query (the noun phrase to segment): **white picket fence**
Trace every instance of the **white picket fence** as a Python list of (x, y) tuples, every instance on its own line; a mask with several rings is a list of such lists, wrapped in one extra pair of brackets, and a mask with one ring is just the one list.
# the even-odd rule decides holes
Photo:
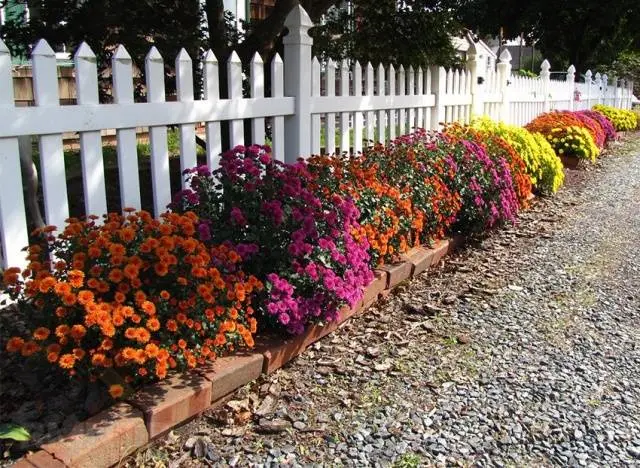
[[(203, 59), (203, 98), (195, 100), (192, 60), (183, 49), (175, 60), (177, 101), (166, 102), (164, 59), (153, 46), (145, 59), (146, 102), (134, 102), (132, 60), (124, 47), (119, 45), (112, 59), (113, 104), (99, 103), (96, 58), (87, 44), (82, 44), (74, 56), (77, 91), (77, 105), (60, 106), (58, 93), (55, 53), (43, 39), (37, 43), (32, 54), (35, 107), (15, 107), (12, 86), (10, 53), (0, 40), (0, 236), (2, 243), (2, 266), (24, 266), (23, 247), (29, 242), (20, 163), (19, 140), (38, 138), (45, 223), (62, 227), (69, 213), (62, 135), (66, 132), (79, 132), (85, 214), (104, 214), (107, 210), (106, 184), (100, 131), (114, 128), (117, 134), (117, 158), (120, 206), (141, 208), (141, 197), (135, 128), (150, 127), (151, 169), (154, 214), (162, 213), (171, 199), (167, 126), (179, 127), (181, 169), (197, 165), (195, 126), (203, 122), (206, 128), (206, 164), (215, 169), (221, 149), (221, 121), (230, 121), (230, 144), (264, 143), (268, 121), (275, 158), (289, 162), (321, 151), (323, 133), (326, 153), (360, 151), (373, 140), (382, 143), (418, 128), (437, 129), (443, 122), (469, 122), (473, 115), (484, 115), (521, 126), (542, 112), (557, 109), (585, 108), (598, 102), (629, 108), (632, 83), (609, 87), (605, 76), (584, 84), (574, 84), (575, 69), (570, 69), (566, 81), (549, 80), (549, 63), (545, 61), (540, 78), (512, 77), (509, 51), (504, 51), (495, 70), (491, 70), (482, 84), (478, 78), (479, 63), (473, 44), (469, 50), (466, 70), (446, 70), (441, 67), (417, 68), (374, 66), (350, 61), (322, 63), (311, 55), (312, 40), (307, 33), (312, 24), (304, 9), (296, 6), (285, 21), (290, 33), (284, 38), (284, 61), (278, 56), (266, 67), (257, 53), (249, 65), (249, 96), (243, 95), (242, 63), (234, 52), (228, 62), (228, 99), (219, 99), (218, 61), (210, 50)], [(244, 142), (244, 119), (250, 119), (251, 142)], [(265, 73), (271, 74), (271, 96), (265, 96)], [(584, 95), (588, 98), (574, 101), (576, 88)]]

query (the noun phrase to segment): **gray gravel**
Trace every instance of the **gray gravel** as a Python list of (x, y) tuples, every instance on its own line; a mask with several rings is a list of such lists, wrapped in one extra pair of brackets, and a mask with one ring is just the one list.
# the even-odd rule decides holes
[[(640, 138), (636, 135), (604, 157), (594, 170), (569, 173), (567, 185), (554, 199), (538, 200), (517, 227), (503, 229), (471, 245), (440, 267), (405, 285), (365, 316), (351, 321), (281, 370), (238, 392), (229, 405), (196, 419), (125, 462), (127, 466), (276, 466), (280, 465), (421, 466), (640, 466), (640, 181)], [(196, 453), (186, 443), (190, 439), (207, 448)]]

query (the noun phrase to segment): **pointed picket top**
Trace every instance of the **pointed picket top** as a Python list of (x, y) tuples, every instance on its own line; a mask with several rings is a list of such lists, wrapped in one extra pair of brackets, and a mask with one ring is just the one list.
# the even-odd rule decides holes
[(252, 64), (257, 64), (255, 65), (263, 64), (263, 60), (261, 56), (258, 52), (255, 52), (255, 53), (252, 58), (251, 63)]
[(150, 62), (163, 62), (163, 59), (157, 48), (153, 45), (145, 58), (145, 61)]
[(541, 64), (541, 71), (543, 71), (548, 72), (550, 69), (550, 64), (548, 60), (546, 58)]
[(55, 57), (55, 53), (46, 40), (40, 39), (37, 43), (32, 52), (32, 56), (38, 56)]
[(570, 74), (575, 74), (576, 70), (575, 66), (574, 65), (570, 65), (567, 71)]
[(312, 62), (312, 66), (319, 66), (320, 64), (320, 63), (317, 57), (313, 57)]
[(231, 53), (227, 63), (230, 64), (241, 64), (241, 60), (239, 56), (235, 50)]
[(403, 65), (401, 64), (398, 70), (398, 71), (401, 75), (405, 73), (405, 69)]
[(8, 48), (4, 42), (0, 38), (0, 54), (9, 54), (10, 52)]
[(356, 59), (354, 66), (354, 70), (359, 70), (360, 72), (362, 71), (362, 67), (360, 63)]
[(389, 68), (389, 72), (390, 76), (394, 74), (395, 72), (395, 68), (392, 63), (391, 65), (390, 63)]
[(132, 60), (130, 55), (124, 46), (120, 44), (117, 48), (115, 53), (113, 55), (112, 59), (116, 61), (130, 61)]
[(299, 4), (291, 10), (287, 16), (284, 23), (284, 27), (290, 28), (294, 27), (301, 26), (309, 28), (313, 26), (313, 23), (305, 9)]
[(600, 72), (596, 72), (595, 76), (596, 80), (600, 80), (602, 75), (601, 76)]
[(91, 61), (95, 61), (96, 57), (94, 53), (90, 47), (87, 43), (83, 41), (80, 46), (77, 50), (74, 56), (75, 59), (81, 59)]
[(511, 62), (512, 58), (512, 56), (508, 49), (506, 47), (501, 53), (499, 57), (499, 61), (502, 63), (507, 63)]
[(204, 62), (207, 63), (213, 63), (217, 64), (218, 62), (218, 60), (214, 53), (210, 48), (205, 54), (204, 58)]
[(347, 59), (342, 59), (340, 63), (340, 66), (341, 70), (348, 70), (349, 68), (349, 64)]
[(176, 58), (176, 63), (183, 62), (189, 62), (189, 64), (192, 60), (190, 56), (187, 51), (183, 48), (181, 48)]
[(281, 57), (279, 53), (276, 53), (276, 54), (273, 59), (272, 63), (282, 64), (283, 63), (283, 59)]
[(585, 77), (589, 79), (591, 79), (593, 75), (591, 70), (589, 69), (588, 69), (585, 74)]

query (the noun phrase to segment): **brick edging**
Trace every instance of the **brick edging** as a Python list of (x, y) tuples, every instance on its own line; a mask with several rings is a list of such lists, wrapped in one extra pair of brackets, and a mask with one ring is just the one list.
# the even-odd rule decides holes
[(388, 294), (396, 286), (438, 264), (443, 257), (464, 244), (465, 239), (462, 235), (436, 242), (432, 248), (424, 247), (412, 248), (398, 264), (386, 265), (376, 271), (375, 279), (365, 289), (363, 298), (354, 308), (344, 307), (340, 310), (339, 320), (321, 325), (312, 325), (301, 335), (284, 339), (258, 339), (255, 350), (217, 359), (212, 363), (194, 371), (172, 376), (142, 389), (125, 402), (120, 402), (73, 427), (70, 433), (42, 446), (38, 452), (28, 454), (17, 461), (13, 466), (17, 468), (58, 468), (91, 466), (95, 468), (107, 468), (117, 464), (125, 457), (171, 429), (189, 420), (211, 407), (218, 406), (237, 389), (255, 380), (263, 374), (269, 374), (280, 368), (300, 354), (309, 346), (334, 331), (342, 324), (355, 315), (363, 313), (383, 295)]

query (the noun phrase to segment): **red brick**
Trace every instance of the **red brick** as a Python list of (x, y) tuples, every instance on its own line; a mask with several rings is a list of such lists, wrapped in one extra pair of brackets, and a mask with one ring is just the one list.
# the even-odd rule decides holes
[[(26, 459), (32, 467), (40, 468), (64, 468), (67, 466), (59, 460), (55, 458), (49, 453), (43, 450), (34, 453), (26, 455)], [(28, 466), (25, 464), (25, 468)]]
[(142, 389), (131, 398), (130, 403), (142, 411), (150, 438), (154, 438), (164, 432), (202, 412), (210, 406), (212, 399), (212, 382), (197, 372), (186, 372), (182, 374), (173, 376)]
[(26, 456), (19, 459), (12, 465), (11, 464), (11, 468), (34, 468), (34, 465), (27, 461)]
[(261, 376), (264, 358), (263, 354), (259, 353), (248, 353), (240, 354), (219, 358), (213, 362), (202, 367), (198, 372), (202, 374), (205, 378), (212, 382), (212, 390), (211, 401), (217, 401), (235, 390), (256, 379)]
[(421, 246), (412, 248), (404, 257), (406, 261), (412, 264), (412, 276), (418, 275), (428, 269), (432, 264), (433, 259), (432, 258), (434, 254), (433, 250)]
[(449, 240), (441, 240), (436, 243), (432, 249), (433, 254), (432, 261), (431, 265), (434, 266), (438, 264), (444, 256), (446, 256), (449, 250)]
[(387, 289), (391, 289), (403, 281), (411, 277), (413, 266), (410, 262), (404, 261), (389, 265), (383, 265), (380, 269), (388, 272)]
[(381, 270), (375, 270), (375, 277), (371, 283), (365, 288), (363, 300), (363, 308), (365, 309), (369, 307), (373, 304), (378, 300), (381, 293), (386, 289), (387, 280), (388, 272)]
[[(107, 468), (117, 463), (129, 454), (147, 443), (149, 438), (146, 430), (141, 412), (125, 403), (118, 403), (110, 408), (76, 425), (69, 434), (51, 443), (45, 444), (41, 447), (57, 459), (65, 463), (45, 465), (36, 464), (33, 458), (28, 459), (37, 467), (77, 467)], [(46, 460), (42, 454), (39, 459)]]

